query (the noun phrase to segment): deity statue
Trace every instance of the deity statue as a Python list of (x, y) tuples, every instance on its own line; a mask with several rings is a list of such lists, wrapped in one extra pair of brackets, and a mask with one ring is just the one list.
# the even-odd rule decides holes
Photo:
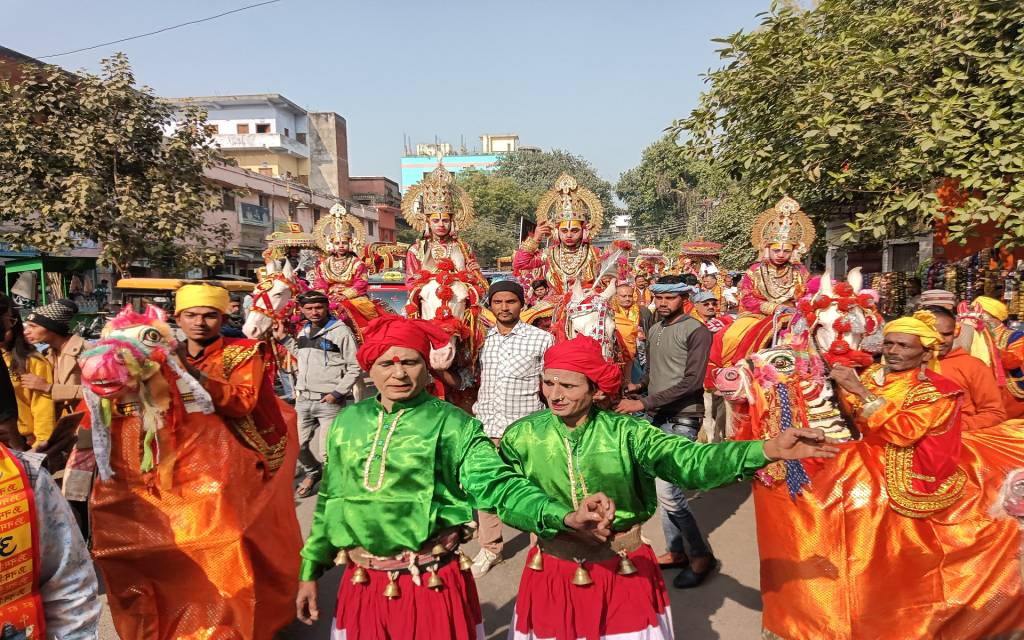
[[(593, 192), (579, 185), (574, 177), (563, 173), (551, 189), (542, 196), (536, 212), (537, 228), (534, 234), (524, 240), (514, 255), (513, 271), (521, 281), (544, 279), (549, 283), (548, 309), (570, 291), (574, 283), (585, 289), (593, 288), (601, 272), (602, 258), (601, 252), (590, 243), (600, 230), (603, 217), (603, 208), (599, 199)], [(551, 236), (551, 244), (545, 248), (540, 248), (540, 241)]]
[(810, 272), (800, 262), (802, 257), (809, 249), (815, 238), (815, 230), (812, 222), (805, 213), (801, 211), (799, 203), (789, 197), (784, 197), (773, 207), (763, 212), (756, 220), (752, 229), (752, 243), (760, 254), (760, 259), (748, 268), (740, 283), (740, 314), (763, 317), (770, 316), (783, 307), (795, 307), (798, 299), (804, 295)]
[(323, 255), (313, 272), (313, 287), (325, 293), (330, 301), (330, 308), (352, 329), (358, 340), (361, 336), (361, 330), (374, 318), (382, 313), (382, 309), (366, 295), (368, 290), (367, 267), (361, 255), (365, 241), (365, 229), (361, 220), (349, 213), (341, 203), (333, 205), (328, 214), (315, 224), (312, 236)]
[(469, 196), (462, 188), (455, 184), (454, 176), (440, 163), (419, 182), (408, 189), (402, 201), (402, 214), (412, 228), (422, 233), (422, 237), (407, 250), (405, 267), (407, 283), (410, 287), (410, 303), (419, 308), (417, 283), (422, 285), (429, 275), (442, 271), (464, 274), (466, 283), (477, 291), (478, 297), (482, 299), (489, 285), (481, 272), (476, 257), (468, 245), (458, 237), (458, 232), (466, 229), (473, 223), (474, 213)]

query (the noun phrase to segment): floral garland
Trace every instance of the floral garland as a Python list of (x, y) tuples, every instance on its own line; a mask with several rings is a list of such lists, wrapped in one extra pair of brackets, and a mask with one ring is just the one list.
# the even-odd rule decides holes
[[(820, 354), (830, 367), (839, 364), (854, 368), (866, 367), (873, 363), (873, 357), (868, 353), (854, 349), (845, 338), (853, 329), (853, 324), (848, 315), (853, 308), (858, 307), (868, 312), (877, 312), (874, 298), (868, 293), (856, 293), (848, 282), (840, 282), (834, 285), (832, 296), (821, 294), (812, 297), (804, 297), (798, 302), (797, 307), (807, 325), (809, 334), (818, 321), (819, 313), (835, 304), (842, 315), (833, 321), (832, 328), (837, 337), (831, 344), (827, 352)], [(875, 313), (865, 313), (864, 335), (871, 335), (879, 326)]]

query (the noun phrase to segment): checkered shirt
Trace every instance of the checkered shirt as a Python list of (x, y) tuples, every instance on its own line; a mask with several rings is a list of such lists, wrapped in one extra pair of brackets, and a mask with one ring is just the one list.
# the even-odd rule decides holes
[(539, 394), (544, 352), (554, 344), (554, 337), (548, 332), (520, 321), (507, 335), (502, 335), (496, 327), (489, 329), (480, 352), (480, 385), (477, 402), (473, 405), (473, 413), (481, 421), (488, 436), (492, 438), (501, 438), (505, 430), (512, 422), (544, 408)]

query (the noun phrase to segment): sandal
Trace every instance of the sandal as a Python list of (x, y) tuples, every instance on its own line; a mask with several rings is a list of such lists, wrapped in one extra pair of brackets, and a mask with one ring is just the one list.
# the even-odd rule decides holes
[(313, 495), (317, 480), (312, 476), (306, 476), (299, 484), (295, 491), (295, 495), (297, 498), (304, 499)]

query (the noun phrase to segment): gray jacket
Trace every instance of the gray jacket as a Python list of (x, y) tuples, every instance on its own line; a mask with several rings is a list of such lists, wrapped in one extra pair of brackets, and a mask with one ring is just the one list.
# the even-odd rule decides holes
[(648, 386), (648, 396), (643, 399), (644, 408), (658, 423), (675, 418), (700, 417), (704, 414), (703, 385), (712, 343), (713, 335), (701, 322), (690, 316), (685, 316), (666, 326), (662, 320), (653, 325), (648, 332), (649, 363)]
[(289, 338), (284, 341), (285, 348), (297, 358), (295, 390), (299, 391), (320, 394), (332, 393), (339, 399), (350, 394), (353, 386), (361, 373), (356, 357), (357, 344), (351, 330), (341, 321), (331, 318), (323, 327), (314, 332), (311, 323), (307, 322), (294, 338)]

